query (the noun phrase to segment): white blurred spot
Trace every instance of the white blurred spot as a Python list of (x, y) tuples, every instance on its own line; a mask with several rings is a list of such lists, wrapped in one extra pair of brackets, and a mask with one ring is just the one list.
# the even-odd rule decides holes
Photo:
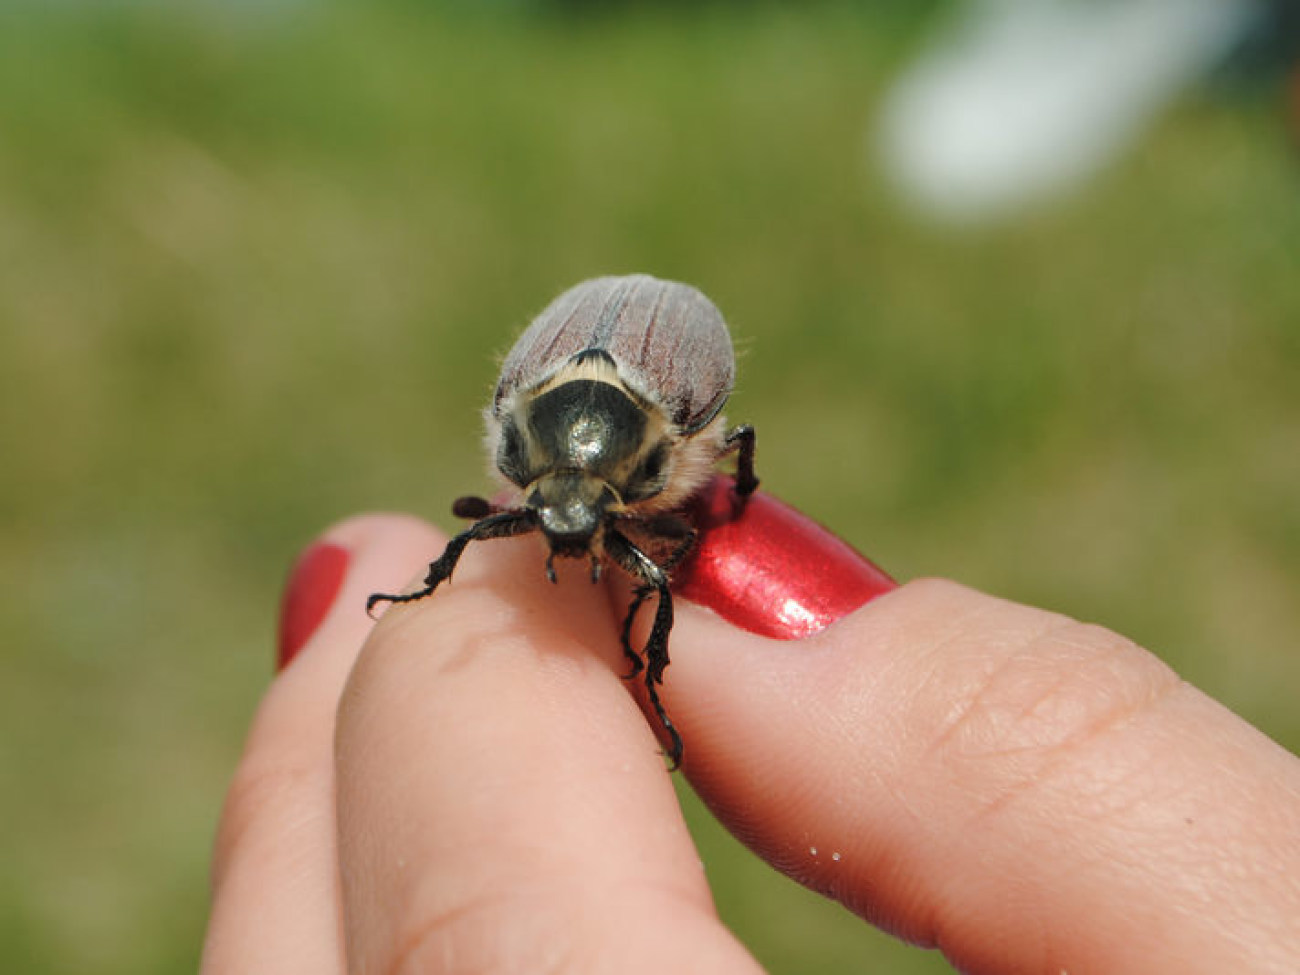
[(1262, 13), (1260, 0), (979, 0), (970, 5), (967, 16), (908, 69), (886, 97), (879, 122), (880, 149), (888, 173), (910, 200), (939, 218), (958, 220), (990, 219), (1069, 188), (1114, 158), (1176, 93), (1220, 61)]

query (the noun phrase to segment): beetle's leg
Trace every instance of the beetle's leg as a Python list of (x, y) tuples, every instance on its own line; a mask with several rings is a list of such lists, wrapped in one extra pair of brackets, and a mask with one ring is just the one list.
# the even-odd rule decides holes
[[(639, 528), (651, 534), (670, 539), (678, 539), (678, 543), (663, 562), (659, 563), (661, 570), (668, 575), (692, 549), (698, 536), (697, 531), (684, 520), (674, 514), (661, 514), (645, 519), (635, 516), (626, 516), (620, 520), (635, 522)], [(643, 670), (642, 658), (631, 648), (631, 631), (639, 608), (654, 590), (652, 586), (636, 586), (621, 632), (621, 644), (625, 655), (631, 662), (633, 669), (623, 677), (630, 680)]]
[(473, 520), (480, 520), (502, 511), (500, 507), (485, 499), (477, 496), (464, 496), (453, 501), (452, 512), (455, 517)]
[(681, 562), (694, 546), (698, 538), (698, 532), (690, 523), (676, 513), (661, 513), (648, 516), (627, 512), (613, 516), (617, 521), (634, 526), (637, 532), (662, 540), (677, 542), (666, 558), (656, 563), (666, 573), (670, 573)]
[(652, 529), (665, 536), (679, 538), (678, 543), (661, 566), (666, 573), (671, 573), (694, 547), (698, 538), (698, 531), (684, 520), (672, 515), (663, 515), (652, 522)]
[(725, 435), (724, 452), (738, 451), (736, 482), (736, 491), (742, 498), (750, 495), (759, 485), (759, 481), (754, 472), (754, 459), (756, 435), (753, 427), (747, 424), (738, 426)]
[(665, 560), (657, 563), (665, 573), (670, 573), (681, 562), (694, 546), (699, 535), (695, 528), (680, 516), (670, 513), (661, 513), (644, 518), (634, 515), (624, 516), (621, 520), (633, 523), (641, 531), (664, 540), (673, 540), (677, 542)]
[(605, 541), (606, 550), (624, 570), (642, 583), (644, 588), (658, 592), (658, 598), (654, 620), (644, 652), (646, 662), (645, 683), (650, 702), (670, 741), (667, 753), (671, 763), (670, 770), (675, 770), (680, 766), (683, 750), (682, 739), (666, 712), (659, 698), (657, 686), (663, 684), (663, 673), (669, 662), (667, 640), (673, 624), (673, 609), (667, 574), (652, 560), (617, 530), (608, 530)]
[(634, 589), (632, 602), (629, 606), (621, 631), (621, 646), (625, 656), (630, 661), (631, 667), (629, 672), (624, 675), (624, 679), (632, 679), (642, 671), (644, 665), (639, 654), (631, 648), (631, 632), (635, 618), (640, 607), (653, 591), (651, 587), (639, 586)]
[(418, 600), (432, 594), (439, 585), (450, 578), (465, 548), (471, 541), (512, 536), (529, 532), (537, 527), (531, 513), (524, 509), (516, 509), (497, 513), (479, 521), (468, 529), (452, 538), (441, 556), (431, 564), (421, 589), (407, 594), (373, 594), (367, 599), (366, 610), (369, 615), (378, 602), (403, 603)]

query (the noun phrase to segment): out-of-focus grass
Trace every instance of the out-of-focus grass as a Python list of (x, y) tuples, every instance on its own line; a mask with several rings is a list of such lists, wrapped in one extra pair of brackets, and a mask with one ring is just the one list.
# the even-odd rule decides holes
[[(408, 508), (444, 522), (449, 498), (484, 487), (477, 411), (513, 332), (560, 289), (591, 274), (640, 269), (701, 284), (729, 315), (746, 353), (731, 414), (758, 426), (764, 484), (828, 523), (901, 577), (933, 572), (1120, 628), (1290, 747), (1300, 745), (1300, 597), (1300, 170), (1270, 104), (1191, 99), (1077, 200), (998, 232), (949, 236), (908, 223), (865, 162), (864, 131), (872, 105), (903, 54), (912, 20), (894, 4), (855, 14), (837, 6), (624, 12), (595, 22), (305, 4), (243, 18), (131, 8), (4, 11), (0, 32), (0, 705), (0, 969), (17, 972), (144, 973), (193, 969), (206, 906), (206, 857), (222, 790), (269, 669), (278, 584), (295, 550), (329, 521), (359, 508)], [(724, 916), (774, 972), (944, 971), (939, 958), (900, 946), (776, 876), (738, 847), (686, 797)]]

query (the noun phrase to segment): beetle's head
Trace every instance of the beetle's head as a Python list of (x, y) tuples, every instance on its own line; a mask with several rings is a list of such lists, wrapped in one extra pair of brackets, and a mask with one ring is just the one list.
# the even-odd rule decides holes
[(621, 380), (612, 359), (604, 351), (592, 350), (575, 355), (563, 369), (538, 387), (514, 394), (494, 406), (488, 417), (499, 472), (523, 490), (524, 505), (550, 545), (551, 557), (590, 557), (595, 578), (603, 551), (603, 530), (607, 523), (627, 510), (627, 505), (645, 502), (661, 493), (672, 472), (672, 431), (663, 411), (635, 393)]
[(611, 508), (618, 505), (618, 498), (605, 481), (589, 473), (580, 471), (561, 471), (544, 475), (535, 482), (526, 500), (526, 507), (533, 512), (554, 556), (567, 557), (580, 557), (597, 554), (599, 535)]

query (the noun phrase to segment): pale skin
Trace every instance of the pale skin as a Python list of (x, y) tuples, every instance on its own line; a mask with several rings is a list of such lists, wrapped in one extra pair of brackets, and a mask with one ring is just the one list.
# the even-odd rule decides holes
[[(785, 643), (752, 636), (679, 599), (665, 700), (687, 743), (683, 771), (722, 821), (771, 863), (907, 940), (940, 947), (963, 972), (1243, 973), (1300, 971), (1300, 760), (1129, 642), (1101, 629), (932, 580), (905, 584), (805, 642)], [(368, 594), (400, 588), (447, 538), (411, 518), (365, 515), (326, 533), (353, 553), (348, 573), (328, 616), (262, 701), (222, 817), (214, 864), (214, 902), (204, 957), (204, 973), (480, 972), (755, 973), (760, 967), (719, 920), (650, 727), (630, 693), (618, 637), (626, 592), (593, 593), (583, 565), (560, 565), (560, 586), (547, 583), (537, 537), (472, 545), (449, 586), (372, 624), (362, 609)]]

